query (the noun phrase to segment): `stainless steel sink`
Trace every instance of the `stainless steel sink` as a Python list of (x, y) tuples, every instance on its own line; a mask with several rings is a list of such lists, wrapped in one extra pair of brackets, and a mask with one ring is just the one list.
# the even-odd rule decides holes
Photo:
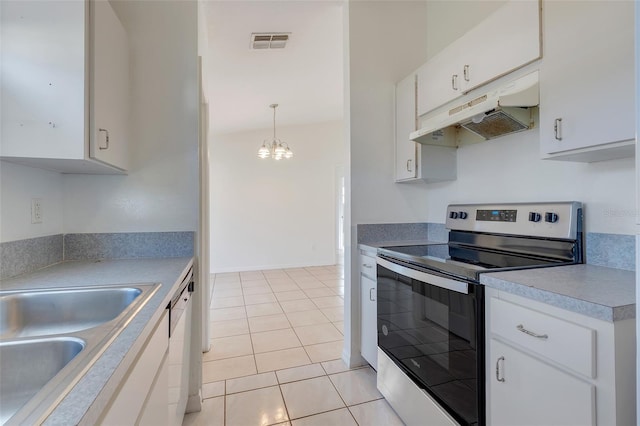
[(0, 398), (1, 402), (0, 423), (4, 423), (20, 408), (36, 394), (72, 360), (85, 348), (85, 342), (81, 339), (69, 337), (54, 337), (56, 338), (32, 339), (21, 341), (0, 342)]
[(159, 284), (130, 284), (105, 286), (75, 287), (22, 291), (0, 291), (0, 424), (38, 424), (43, 421), (124, 328), (135, 315), (158, 290)]
[(18, 337), (40, 336), (69, 333), (91, 328), (114, 319), (122, 312), (142, 293), (141, 289), (132, 287), (89, 288), (22, 292), (16, 293), (12, 292), (8, 293), (0, 292), (0, 339)]

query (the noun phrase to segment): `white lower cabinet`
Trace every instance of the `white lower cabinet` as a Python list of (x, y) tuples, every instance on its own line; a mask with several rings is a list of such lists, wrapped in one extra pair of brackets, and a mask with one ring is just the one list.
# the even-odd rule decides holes
[(578, 425), (582, 426), (595, 424), (595, 386), (589, 383), (550, 365), (511, 346), (492, 339), (490, 343), (492, 349), (489, 364), (493, 366), (487, 373), (490, 386), (490, 417), (492, 425)]
[(612, 322), (597, 319), (505, 292), (486, 288), (486, 367), (487, 425), (636, 425), (635, 394), (635, 318)]
[(377, 344), (377, 308), (376, 301), (377, 295), (376, 270), (376, 258), (361, 253), (360, 258), (360, 274), (361, 296), (361, 356), (376, 370), (378, 357)]
[(165, 310), (155, 329), (141, 350), (137, 360), (133, 363), (99, 422), (103, 425), (116, 425), (139, 424), (158, 425), (167, 424), (168, 389), (168, 368), (167, 364), (169, 347), (168, 324), (168, 312)]
[(150, 390), (142, 411), (140, 419), (138, 424), (153, 426), (167, 424), (166, 410), (167, 398), (167, 389), (169, 386), (169, 356), (167, 355), (161, 364), (154, 382)]

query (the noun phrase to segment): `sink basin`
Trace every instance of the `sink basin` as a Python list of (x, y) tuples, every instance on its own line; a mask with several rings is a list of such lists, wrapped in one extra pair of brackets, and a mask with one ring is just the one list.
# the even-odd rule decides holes
[(40, 424), (97, 360), (109, 345), (158, 290), (160, 284), (146, 283), (28, 290), (0, 291), (0, 423), (9, 425)]
[(91, 328), (112, 320), (127, 308), (142, 292), (139, 288), (131, 287), (91, 288), (14, 292), (0, 292), (0, 339), (19, 337), (42, 336), (57, 334), (70, 333)]
[(55, 337), (57, 338), (34, 339), (22, 341), (0, 342), (0, 399), (0, 424), (5, 422), (73, 359), (85, 348), (85, 342), (81, 339), (69, 337)]

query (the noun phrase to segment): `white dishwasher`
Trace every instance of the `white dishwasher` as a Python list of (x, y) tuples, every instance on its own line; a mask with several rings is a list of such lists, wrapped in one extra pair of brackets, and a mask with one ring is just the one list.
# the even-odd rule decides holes
[(168, 307), (169, 311), (169, 345), (168, 366), (169, 386), (168, 425), (181, 425), (187, 404), (189, 385), (191, 325), (192, 309), (191, 295), (194, 290), (193, 271), (192, 268), (186, 275)]

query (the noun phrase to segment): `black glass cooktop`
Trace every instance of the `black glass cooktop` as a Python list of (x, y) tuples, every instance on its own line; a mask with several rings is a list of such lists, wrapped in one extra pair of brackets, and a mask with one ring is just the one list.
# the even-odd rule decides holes
[(477, 279), (479, 273), (489, 271), (532, 268), (573, 263), (562, 260), (507, 252), (460, 245), (443, 243), (442, 244), (400, 246), (393, 246), (381, 248), (378, 253), (416, 266), (469, 279)]

